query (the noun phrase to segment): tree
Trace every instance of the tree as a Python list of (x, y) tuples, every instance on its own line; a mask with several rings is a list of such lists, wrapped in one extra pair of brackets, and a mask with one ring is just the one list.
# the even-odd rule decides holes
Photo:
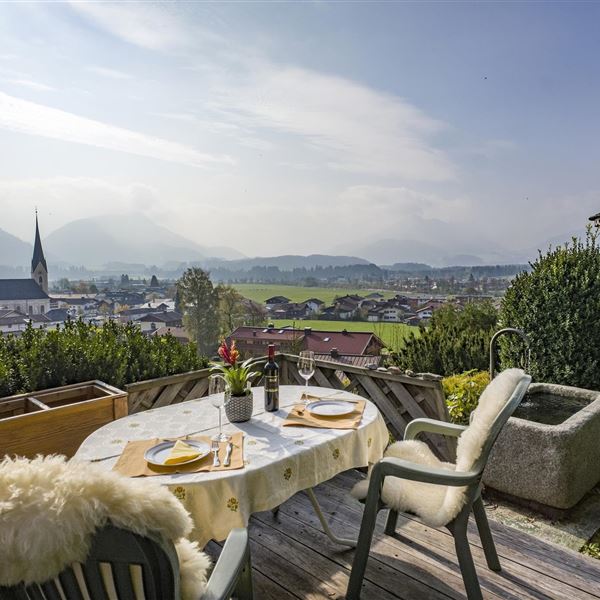
[(218, 308), (220, 332), (224, 335), (229, 334), (239, 326), (244, 324), (246, 316), (246, 310), (245, 299), (234, 287), (227, 285), (221, 284), (216, 287), (218, 298)]
[(187, 269), (177, 283), (177, 289), (180, 306), (183, 312), (185, 328), (196, 343), (199, 355), (209, 356), (215, 352), (218, 341), (219, 332), (218, 305), (219, 300), (217, 291), (215, 290), (207, 272), (197, 267)]
[(156, 275), (152, 275), (150, 286), (151, 288), (155, 288), (159, 287), (159, 283), (157, 278)]
[(497, 324), (497, 312), (490, 301), (469, 303), (464, 309), (451, 305), (445, 306), (435, 311), (428, 327), (421, 327), (420, 337), (411, 333), (404, 346), (394, 356), (394, 362), (402, 368), (422, 372), (431, 372), (446, 376), (474, 369), (483, 370), (487, 368), (489, 342)]
[[(532, 270), (520, 274), (514, 279), (503, 300), (500, 315), (501, 325), (521, 328), (528, 337), (530, 344), (529, 371), (535, 380), (600, 390), (600, 247), (597, 234), (589, 228), (585, 240), (573, 238), (571, 242), (542, 254), (531, 264)], [(519, 338), (511, 339), (507, 335), (500, 342), (501, 363), (504, 368), (514, 365), (523, 353), (523, 346)]]

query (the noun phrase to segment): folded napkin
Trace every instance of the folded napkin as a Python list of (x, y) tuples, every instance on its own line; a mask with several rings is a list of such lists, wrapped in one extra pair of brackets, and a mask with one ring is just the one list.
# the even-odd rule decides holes
[[(161, 438), (132, 441), (128, 442), (123, 452), (112, 469), (123, 475), (130, 477), (165, 475), (179, 473), (190, 473), (214, 471), (233, 470), (243, 468), (244, 464), (243, 451), (243, 432), (237, 432), (232, 435), (231, 442), (233, 446), (230, 466), (223, 466), (227, 443), (220, 442), (218, 455), (221, 463), (219, 467), (213, 467), (213, 453), (197, 461), (183, 465), (179, 464), (164, 466), (149, 465), (143, 456), (147, 450), (161, 441)], [(210, 436), (193, 436), (185, 439), (202, 441), (211, 444)]]
[[(352, 402), (356, 403), (354, 411), (350, 414), (338, 416), (320, 416), (309, 412), (304, 404), (298, 404), (294, 405), (283, 423), (283, 426), (303, 426), (319, 428), (338, 429), (357, 429), (360, 424), (367, 401), (361, 400)], [(331, 398), (331, 400), (344, 399), (342, 398)]]

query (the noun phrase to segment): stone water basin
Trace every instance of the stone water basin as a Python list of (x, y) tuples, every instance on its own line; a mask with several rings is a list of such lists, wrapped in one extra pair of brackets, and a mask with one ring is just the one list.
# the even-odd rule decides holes
[(527, 395), (520, 406), (502, 430), (490, 455), (483, 479), (485, 485), (510, 496), (557, 509), (569, 509), (600, 481), (600, 392), (565, 386), (542, 383), (535, 383), (530, 385)]

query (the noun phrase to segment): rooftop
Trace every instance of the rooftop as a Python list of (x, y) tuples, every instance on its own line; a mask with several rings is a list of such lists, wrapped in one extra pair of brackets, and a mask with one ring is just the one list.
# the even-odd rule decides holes
[(38, 299), (45, 300), (50, 298), (33, 279), (28, 278), (26, 279), (0, 279), (0, 301), (33, 300)]

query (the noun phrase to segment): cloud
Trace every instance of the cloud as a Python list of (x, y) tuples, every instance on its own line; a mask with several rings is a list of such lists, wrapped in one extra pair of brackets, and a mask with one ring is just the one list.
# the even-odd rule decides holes
[(103, 67), (99, 66), (88, 66), (87, 70), (94, 73), (108, 78), (122, 80), (131, 79), (132, 77), (130, 74), (117, 70), (110, 68)]
[(457, 221), (462, 222), (473, 207), (471, 201), (465, 197), (444, 197), (434, 194), (426, 193), (405, 187), (391, 187), (372, 185), (359, 185), (348, 187), (339, 195), (339, 199), (343, 206), (355, 214), (357, 210), (379, 214), (389, 214), (401, 220), (409, 216), (424, 219), (434, 219), (448, 222)]
[(129, 43), (145, 48), (155, 50), (168, 50), (180, 48), (190, 44), (192, 40), (190, 34), (180, 21), (162, 6), (150, 3), (114, 3), (70, 2), (71, 7), (103, 30)]
[(47, 178), (17, 179), (0, 179), (0, 209), (4, 215), (2, 228), (24, 239), (31, 238), (31, 220), (24, 217), (33, 214), (35, 207), (39, 209), (42, 231), (44, 236), (65, 223), (75, 219), (106, 214), (126, 214), (133, 211), (150, 215), (159, 205), (159, 192), (152, 186), (138, 182), (119, 184), (95, 178), (58, 176)]
[(16, 98), (0, 92), (0, 129), (99, 147), (111, 150), (133, 154), (196, 167), (205, 167), (217, 164), (233, 164), (234, 160), (227, 156), (214, 155), (202, 153), (189, 146), (140, 133), (76, 115), (54, 108)]
[(320, 153), (325, 164), (333, 169), (384, 176), (396, 176), (412, 180), (445, 181), (457, 179), (456, 168), (444, 152), (436, 148), (432, 140), (435, 135), (447, 129), (447, 124), (430, 117), (406, 100), (347, 79), (293, 66), (279, 67), (265, 62), (261, 68), (249, 73), (244, 83), (225, 85), (216, 91), (217, 101), (211, 105), (214, 109), (228, 115), (234, 122), (250, 127), (295, 135), (309, 148)]
[(8, 83), (25, 87), (35, 91), (55, 91), (55, 88), (40, 82), (33, 81), (28, 79), (19, 78), (17, 79), (6, 79), (5, 81)]

